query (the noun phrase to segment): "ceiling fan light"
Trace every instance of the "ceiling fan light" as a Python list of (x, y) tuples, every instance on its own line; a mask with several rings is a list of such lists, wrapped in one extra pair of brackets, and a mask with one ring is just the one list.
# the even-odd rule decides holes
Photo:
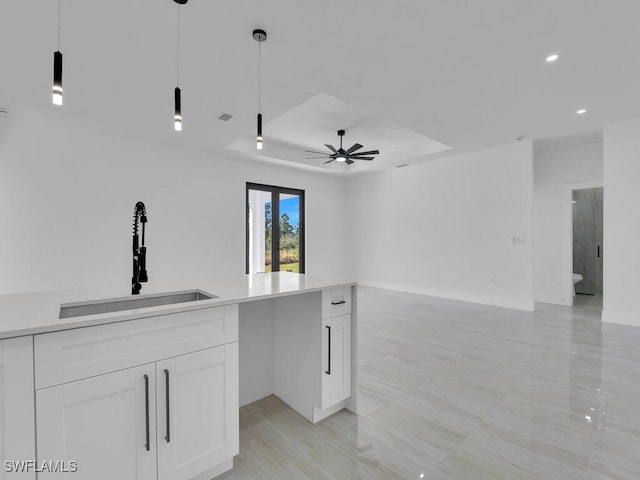
[(340, 162), (344, 162), (346, 161), (346, 157), (342, 156), (337, 156), (336, 159), (336, 161)]

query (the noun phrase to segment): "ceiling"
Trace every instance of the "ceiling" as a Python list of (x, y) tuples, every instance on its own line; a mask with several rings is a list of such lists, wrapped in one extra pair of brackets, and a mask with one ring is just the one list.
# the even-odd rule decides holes
[[(265, 124), (265, 131), (269, 131), (269, 140), (259, 154), (264, 157), (289, 161), (318, 168), (347, 174), (387, 169), (413, 160), (417, 160), (432, 154), (448, 150), (448, 146), (406, 128), (378, 118), (372, 114), (322, 92)], [(309, 149), (329, 155), (331, 152), (324, 145), (329, 144), (338, 149), (340, 140), (337, 134), (338, 129), (346, 130), (342, 145), (345, 150), (356, 142), (364, 146), (357, 151), (380, 150), (373, 161), (357, 161), (350, 165), (339, 162), (325, 163), (327, 159), (319, 159), (317, 154), (304, 152)], [(227, 147), (251, 156), (257, 153), (255, 132), (250, 132)]]
[[(257, 110), (257, 44), (250, 35), (254, 27), (265, 27), (270, 38), (262, 46), (262, 112), (264, 116), (265, 155), (273, 132), (274, 143), (316, 150), (325, 143), (336, 144), (335, 129), (351, 127), (337, 116), (333, 126), (318, 121), (317, 138), (308, 126), (289, 121), (287, 115), (323, 93), (348, 105), (350, 110), (367, 113), (355, 132), (347, 132), (345, 143), (358, 141), (367, 147), (394, 152), (394, 148), (365, 127), (386, 122), (451, 147), (447, 152), (419, 157), (416, 161), (513, 142), (521, 134), (531, 139), (563, 139), (597, 134), (605, 124), (636, 117), (640, 108), (640, 28), (640, 3), (636, 0), (482, 0), (405, 0), (401, 1), (319, 0), (192, 0), (182, 8), (181, 79), (184, 132), (172, 132), (173, 89), (176, 83), (176, 36), (177, 6), (172, 0), (117, 0), (85, 2), (62, 0), (61, 50), (64, 54), (64, 107), (51, 105), (52, 53), (57, 47), (57, 3), (53, 0), (21, 0), (0, 5), (0, 106), (9, 110), (8, 117), (103, 132), (147, 142), (213, 152), (224, 151), (253, 135)], [(546, 64), (545, 57), (554, 52), (561, 54), (558, 62)], [(234, 115), (228, 123), (216, 119), (223, 111)], [(260, 159), (256, 152), (239, 153), (236, 147), (233, 153)], [(402, 162), (399, 158), (388, 157), (386, 167)], [(579, 106), (589, 109), (585, 116), (575, 115)]]

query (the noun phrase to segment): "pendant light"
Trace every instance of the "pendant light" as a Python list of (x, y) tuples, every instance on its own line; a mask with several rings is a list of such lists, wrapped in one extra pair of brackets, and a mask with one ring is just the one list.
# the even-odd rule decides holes
[(261, 43), (267, 40), (267, 36), (266, 31), (261, 29), (255, 29), (252, 34), (253, 38), (258, 42), (258, 105), (257, 124), (257, 128), (256, 145), (258, 150), (262, 150), (263, 146), (262, 127), (261, 100)]
[(182, 131), (181, 97), (181, 90), (179, 86), (180, 82), (180, 6), (186, 4), (188, 0), (174, 0), (174, 2), (178, 4), (178, 16), (177, 39), (177, 85), (174, 91), (174, 127), (175, 131)]
[(52, 99), (53, 105), (63, 105), (62, 69), (63, 69), (63, 56), (60, 50), (60, 40), (61, 18), (61, 0), (58, 0), (58, 38), (57, 51), (54, 52), (53, 77)]

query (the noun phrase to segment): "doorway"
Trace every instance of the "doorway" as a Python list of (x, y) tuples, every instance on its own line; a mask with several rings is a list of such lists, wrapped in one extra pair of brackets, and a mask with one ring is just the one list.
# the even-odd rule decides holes
[(305, 223), (304, 190), (252, 183), (247, 182), (246, 187), (247, 214), (246, 231), (246, 273), (253, 273), (287, 271), (299, 273), (305, 273)]
[(603, 243), (603, 210), (604, 194), (602, 186), (586, 188), (576, 188), (572, 190), (572, 279), (574, 287), (574, 305), (577, 304), (602, 310), (603, 281), (603, 262), (604, 258)]

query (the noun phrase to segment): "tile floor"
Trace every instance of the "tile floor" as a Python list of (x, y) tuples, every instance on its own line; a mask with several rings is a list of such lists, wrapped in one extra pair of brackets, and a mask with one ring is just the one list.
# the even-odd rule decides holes
[(638, 480), (640, 472), (640, 328), (601, 323), (597, 300), (577, 298), (574, 309), (540, 304), (534, 313), (463, 303), (398, 292), (360, 287), (359, 312), (359, 416), (343, 411), (314, 427), (273, 395), (241, 409), (240, 452), (233, 470), (220, 477), (226, 479), (451, 479)]

